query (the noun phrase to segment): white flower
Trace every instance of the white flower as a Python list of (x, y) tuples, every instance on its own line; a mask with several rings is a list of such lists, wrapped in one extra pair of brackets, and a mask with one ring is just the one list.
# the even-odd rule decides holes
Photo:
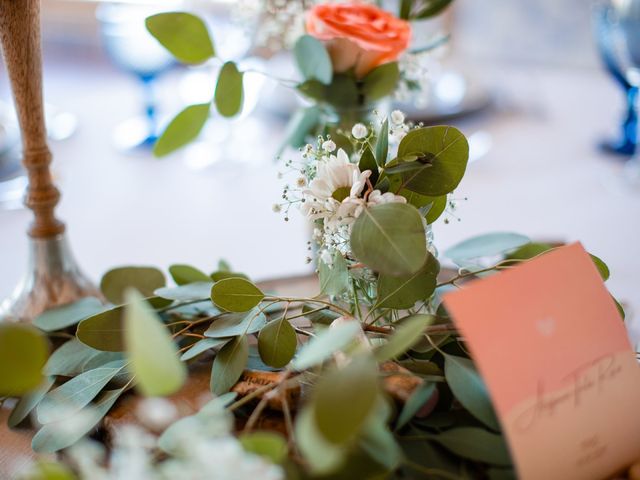
[(281, 212), (282, 208), (281, 205), (277, 204), (273, 204), (272, 207), (273, 212), (277, 213)]
[(391, 192), (387, 192), (383, 194), (378, 190), (373, 190), (368, 197), (368, 204), (372, 205), (376, 205), (390, 203), (405, 203), (408, 201), (403, 196), (396, 195)]
[(335, 151), (336, 147), (336, 143), (331, 140), (327, 140), (322, 143), (322, 149), (328, 152), (331, 152)]
[(354, 138), (359, 140), (363, 139), (367, 136), (368, 132), (366, 126), (361, 123), (356, 123), (353, 127), (351, 132)]
[(399, 110), (394, 110), (390, 115), (392, 123), (396, 125), (399, 125), (404, 123), (405, 119), (405, 115)]

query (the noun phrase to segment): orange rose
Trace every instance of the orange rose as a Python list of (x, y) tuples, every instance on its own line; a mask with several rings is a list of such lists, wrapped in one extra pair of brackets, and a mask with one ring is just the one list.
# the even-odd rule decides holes
[(306, 29), (309, 34), (324, 42), (331, 57), (334, 70), (339, 73), (354, 68), (357, 77), (361, 77), (377, 66), (397, 59), (402, 52), (408, 48), (411, 34), (410, 24), (371, 4), (356, 3), (350, 4), (336, 3), (318, 5), (308, 12), (306, 20)]

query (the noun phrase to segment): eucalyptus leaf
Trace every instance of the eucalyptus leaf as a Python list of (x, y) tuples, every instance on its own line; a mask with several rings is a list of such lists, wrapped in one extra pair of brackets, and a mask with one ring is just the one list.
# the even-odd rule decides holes
[(130, 370), (137, 380), (136, 387), (144, 396), (168, 396), (179, 390), (185, 382), (187, 374), (185, 365), (179, 360), (176, 346), (171, 337), (167, 328), (150, 308), (141, 295), (131, 288), (126, 294), (127, 305), (124, 314), (124, 334), (127, 356), (130, 363)]
[(214, 320), (210, 326), (204, 333), (205, 337), (216, 338), (225, 338), (255, 333), (261, 330), (266, 324), (267, 320), (265, 315), (257, 308), (248, 312), (232, 313), (226, 313), (219, 316)]
[(415, 129), (409, 132), (401, 141), (398, 148), (398, 158), (410, 156), (417, 156), (417, 160), (412, 163), (415, 168), (401, 174), (402, 178), (402, 187), (423, 195), (438, 196), (449, 193), (457, 187), (464, 175), (468, 161), (469, 149), (468, 142), (462, 133), (454, 127), (446, 126), (435, 126)]
[(377, 364), (369, 358), (361, 357), (354, 359), (347, 365), (342, 368), (334, 370), (322, 376), (314, 386), (312, 405), (316, 426), (323, 437), (331, 443), (336, 444), (345, 444), (354, 438), (361, 430), (363, 426), (375, 408), (379, 393)]
[(523, 260), (530, 259), (550, 250), (554, 247), (550, 244), (546, 243), (530, 242), (508, 253), (506, 256), (507, 259)]
[(388, 96), (396, 89), (400, 76), (400, 70), (397, 62), (387, 62), (371, 70), (362, 80), (362, 91), (368, 101), (375, 101)]
[(146, 26), (149, 32), (176, 58), (183, 63), (192, 64), (202, 63), (215, 55), (214, 46), (204, 21), (200, 18), (192, 14), (184, 12), (166, 12), (150, 16), (146, 20)]
[(119, 306), (97, 314), (82, 321), (78, 324), (76, 336), (82, 343), (97, 350), (118, 352), (124, 351), (123, 334), (124, 330), (123, 325), (123, 320), (124, 306)]
[(410, 20), (420, 20), (432, 17), (442, 12), (446, 8), (450, 5), (453, 0), (428, 0), (421, 2), (420, 8), (410, 14)]
[(248, 342), (246, 336), (239, 336), (228, 343), (221, 349), (214, 359), (210, 384), (212, 392), (217, 395), (221, 395), (229, 391), (240, 378), (247, 364), (248, 358)]
[(333, 69), (331, 59), (324, 45), (317, 39), (309, 35), (304, 35), (299, 38), (294, 46), (294, 56), (297, 65), (304, 79), (309, 80), (316, 80), (327, 85), (331, 83), (333, 75)]
[(389, 135), (388, 118), (386, 118), (381, 127), (378, 133), (377, 138), (375, 156), (376, 160), (379, 167), (383, 167), (385, 166), (388, 154), (388, 143)]
[(154, 155), (158, 157), (162, 157), (174, 152), (197, 138), (209, 118), (210, 110), (210, 103), (206, 103), (187, 106), (172, 119), (154, 145), (153, 150)]
[(71, 423), (66, 419), (48, 424), (44, 425), (34, 436), (32, 440), (32, 447), (35, 452), (40, 453), (52, 453), (68, 447), (74, 444), (90, 431), (95, 428), (125, 390), (125, 388), (106, 391), (101, 394), (95, 404), (83, 410), (76, 415)]
[(346, 261), (339, 251), (335, 250), (332, 255), (332, 264), (328, 265), (320, 258), (318, 262), (318, 272), (320, 283), (320, 289), (322, 293), (329, 295), (339, 295), (349, 288), (349, 278), (347, 265)]
[(377, 462), (382, 464), (387, 470), (392, 471), (396, 469), (403, 458), (402, 451), (393, 434), (388, 428), (386, 420), (375, 415), (366, 425), (359, 440), (359, 445)]
[(163, 298), (183, 302), (188, 302), (203, 299), (201, 300), (206, 300), (210, 299), (213, 282), (207, 280), (207, 281), (186, 284), (176, 287), (166, 287), (160, 288), (154, 291), (154, 294)]
[(367, 144), (362, 151), (358, 166), (359, 170), (363, 172), (367, 170), (371, 171), (371, 176), (370, 174), (369, 180), (374, 186), (378, 179), (378, 168), (375, 157), (370, 147)]
[(330, 357), (334, 353), (348, 346), (362, 330), (358, 321), (351, 321), (338, 324), (324, 330), (313, 337), (299, 349), (298, 353), (290, 366), (295, 370), (301, 371), (317, 365), (321, 364)]
[(250, 280), (248, 276), (242, 273), (224, 270), (222, 271), (218, 271), (211, 273), (210, 277), (214, 282), (218, 282), (225, 279), (232, 278), (242, 278), (246, 280)]
[(266, 458), (270, 463), (279, 464), (286, 460), (288, 452), (287, 442), (281, 434), (269, 431), (259, 431), (257, 432), (249, 432), (241, 434), (238, 439), (246, 451), (260, 456)]
[(207, 274), (192, 266), (184, 264), (176, 264), (169, 267), (169, 273), (177, 285), (185, 285), (200, 282), (209, 282), (210, 278)]
[(227, 338), (206, 338), (198, 341), (191, 346), (188, 350), (184, 352), (180, 358), (181, 361), (186, 361), (190, 360), (203, 353), (211, 349), (223, 346), (231, 340)]
[(404, 405), (396, 422), (396, 429), (399, 429), (408, 423), (436, 392), (436, 385), (431, 382), (423, 382), (411, 395)]
[(364, 209), (353, 225), (351, 237), (351, 248), (357, 259), (374, 270), (384, 274), (399, 276), (412, 274), (421, 270), (427, 259), (426, 239), (423, 222), (420, 214), (416, 208), (410, 205), (399, 203), (388, 203)]
[(296, 111), (289, 121), (285, 129), (284, 140), (277, 154), (281, 155), (287, 145), (296, 148), (302, 147), (305, 143), (308, 136), (318, 125), (320, 118), (320, 110), (316, 105), (311, 107), (303, 108)]
[(75, 338), (66, 342), (53, 352), (47, 361), (43, 370), (44, 374), (51, 376), (57, 375), (66, 376), (74, 376), (82, 372), (85, 364), (92, 358), (101, 353), (100, 351), (87, 346)]
[(295, 355), (297, 344), (297, 337), (294, 329), (286, 318), (282, 317), (281, 319), (268, 323), (260, 332), (258, 339), (258, 347), (261, 359), (269, 366), (276, 368), (281, 368), (287, 365)]
[(435, 291), (440, 267), (438, 261), (427, 251), (427, 260), (421, 270), (406, 276), (393, 276), (384, 274), (380, 274), (378, 281), (378, 298), (377, 307), (403, 309), (412, 308), (417, 301), (429, 299)]
[(610, 271), (608, 267), (604, 261), (603, 261), (598, 257), (592, 254), (590, 254), (590, 256), (598, 271), (603, 281), (607, 281), (609, 279), (610, 275)]
[(331, 83), (324, 88), (324, 100), (328, 103), (339, 109), (345, 109), (357, 106), (360, 98), (360, 94), (356, 82), (352, 76), (344, 74), (335, 74)]
[(74, 415), (90, 403), (125, 366), (125, 361), (116, 361), (102, 367), (91, 370), (78, 375), (60, 386), (47, 393), (38, 405), (36, 410), (38, 421), (42, 424), (47, 424), (69, 418)]
[(444, 255), (457, 263), (459, 262), (482, 257), (496, 256), (530, 243), (530, 239), (526, 236), (514, 233), (504, 232), (495, 232), (476, 236), (465, 240), (451, 247), (444, 252)]
[(311, 408), (305, 408), (296, 416), (295, 431), (295, 437), (297, 445), (309, 465), (310, 470), (315, 474), (325, 474), (336, 471), (344, 462), (348, 451), (342, 445), (335, 445), (327, 441), (319, 431), (315, 421), (314, 413)]
[(455, 454), (468, 459), (487, 463), (500, 466), (510, 466), (512, 463), (505, 440), (502, 436), (479, 428), (471, 427), (458, 427), (440, 433), (431, 437), (435, 441)]
[(55, 377), (45, 377), (41, 385), (34, 390), (22, 396), (13, 409), (8, 419), (7, 423), (10, 428), (14, 428), (21, 423), (38, 404), (53, 385), (55, 382)]
[(448, 384), (457, 399), (471, 414), (488, 427), (495, 431), (500, 431), (500, 426), (497, 419), (485, 384), (469, 359), (446, 354), (445, 357), (445, 376)]
[(403, 354), (419, 341), (423, 338), (426, 327), (433, 323), (435, 317), (431, 315), (421, 314), (417, 314), (404, 318), (396, 328), (393, 334), (389, 337), (387, 342), (378, 347), (374, 351), (374, 356), (378, 362), (382, 362), (394, 359)]
[(428, 225), (430, 225), (436, 221), (442, 214), (445, 210), (447, 206), (448, 199), (447, 195), (443, 195), (433, 198), (429, 210), (425, 216)]
[(21, 396), (38, 388), (42, 381), (42, 370), (47, 360), (49, 349), (48, 342), (38, 329), (29, 325), (19, 324), (0, 323), (0, 366), (0, 397)]
[(229, 61), (224, 64), (220, 72), (216, 86), (214, 97), (215, 104), (218, 111), (223, 117), (232, 117), (239, 113), (242, 107), (244, 94), (243, 91), (243, 73), (238, 70), (237, 65), (233, 62)]
[(228, 278), (216, 282), (211, 289), (211, 299), (218, 307), (231, 312), (244, 312), (250, 310), (259, 304), (265, 296), (263, 292), (250, 281), (240, 278)]
[(124, 294), (126, 289), (130, 288), (134, 288), (140, 292), (146, 297), (151, 297), (156, 289), (160, 288), (165, 286), (165, 278), (163, 273), (155, 267), (133, 267), (121, 267), (110, 270), (103, 276), (100, 285), (100, 289), (108, 301), (116, 305), (124, 304)]
[(94, 297), (87, 297), (73, 303), (54, 308), (46, 311), (35, 318), (33, 324), (42, 330), (48, 332), (59, 330), (75, 325), (82, 320), (101, 311), (105, 311), (105, 307), (100, 300)]
[(334, 320), (340, 317), (340, 314), (331, 310), (327, 306), (320, 309), (317, 305), (304, 304), (302, 308), (302, 312), (308, 320), (313, 323), (317, 323), (327, 325), (331, 324)]

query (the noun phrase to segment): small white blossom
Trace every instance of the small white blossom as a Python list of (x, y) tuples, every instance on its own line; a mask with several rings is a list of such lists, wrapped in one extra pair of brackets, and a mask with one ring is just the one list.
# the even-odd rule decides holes
[(307, 185), (307, 182), (305, 178), (303, 177), (298, 177), (296, 181), (296, 183), (297, 187), (301, 188)]
[(160, 431), (164, 429), (177, 418), (177, 408), (169, 401), (162, 398), (148, 398), (141, 402), (136, 409), (136, 415), (143, 425), (152, 430), (156, 431)]
[(399, 110), (394, 110), (390, 115), (392, 123), (396, 125), (399, 125), (404, 123), (405, 119), (405, 115)]
[(359, 140), (363, 139), (367, 136), (368, 132), (367, 127), (361, 123), (356, 123), (353, 127), (351, 132), (354, 138)]
[(282, 208), (281, 205), (277, 204), (273, 204), (272, 207), (273, 212), (277, 213), (281, 212)]
[(336, 143), (331, 140), (327, 140), (322, 143), (322, 149), (328, 152), (331, 152), (335, 151), (336, 147)]

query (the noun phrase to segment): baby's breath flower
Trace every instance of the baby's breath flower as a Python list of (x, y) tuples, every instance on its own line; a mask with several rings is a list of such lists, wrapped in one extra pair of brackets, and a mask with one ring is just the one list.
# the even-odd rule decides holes
[(280, 204), (273, 204), (272, 207), (273, 212), (277, 213), (281, 212), (282, 208)]
[(298, 177), (296, 181), (296, 185), (301, 188), (307, 185), (307, 181), (306, 178), (302, 177)]
[(322, 149), (328, 152), (331, 152), (335, 151), (336, 147), (336, 143), (331, 140), (327, 140), (322, 143)]
[(390, 115), (392, 123), (396, 125), (399, 125), (405, 122), (405, 117), (404, 113), (399, 110), (394, 110)]
[(363, 139), (367, 136), (368, 132), (367, 127), (361, 123), (356, 123), (353, 127), (351, 132), (354, 138), (359, 140)]

